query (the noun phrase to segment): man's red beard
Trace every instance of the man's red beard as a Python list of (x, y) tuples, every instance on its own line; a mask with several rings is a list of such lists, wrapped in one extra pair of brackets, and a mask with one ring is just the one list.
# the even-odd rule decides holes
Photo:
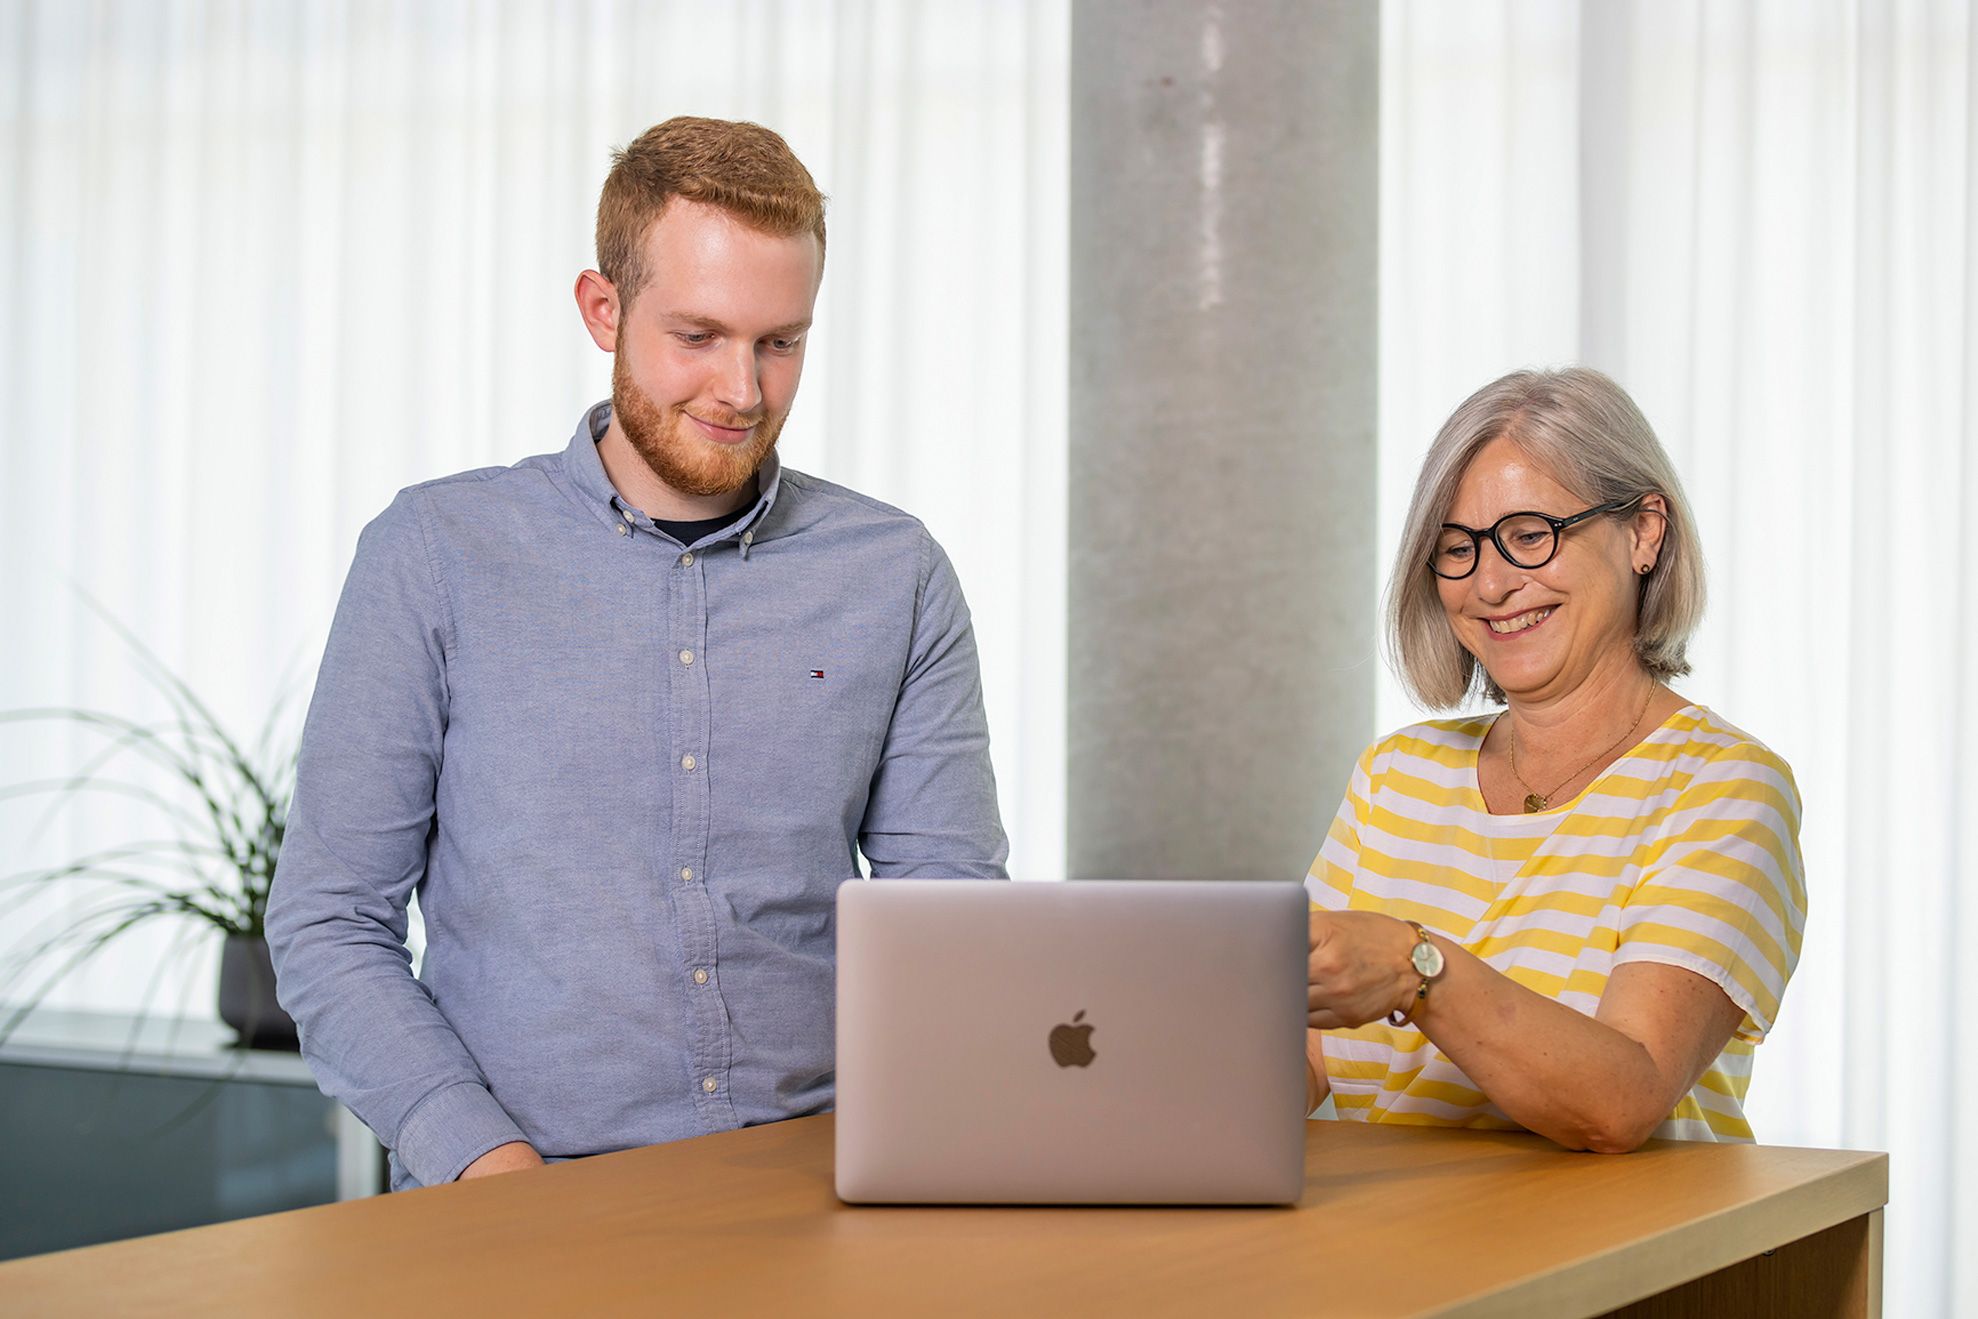
[[(614, 354), (612, 411), (630, 444), (659, 479), (672, 490), (685, 495), (709, 497), (731, 493), (751, 481), (777, 441), (788, 413), (760, 415), (747, 441), (728, 446), (706, 438), (679, 406), (660, 407), (632, 380), (624, 352)], [(705, 417), (710, 424), (744, 427), (751, 423), (750, 417), (730, 415)]]

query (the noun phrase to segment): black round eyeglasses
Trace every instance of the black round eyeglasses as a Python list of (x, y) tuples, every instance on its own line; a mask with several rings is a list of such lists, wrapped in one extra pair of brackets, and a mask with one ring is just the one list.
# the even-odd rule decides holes
[(1475, 573), (1484, 540), (1488, 539), (1509, 564), (1525, 570), (1537, 569), (1549, 563), (1558, 553), (1562, 535), (1568, 528), (1599, 515), (1624, 513), (1638, 506), (1647, 493), (1625, 500), (1600, 504), (1563, 519), (1533, 511), (1510, 512), (1488, 528), (1479, 529), (1453, 523), (1443, 523), (1429, 561), (1432, 572), (1446, 580), (1462, 580)]

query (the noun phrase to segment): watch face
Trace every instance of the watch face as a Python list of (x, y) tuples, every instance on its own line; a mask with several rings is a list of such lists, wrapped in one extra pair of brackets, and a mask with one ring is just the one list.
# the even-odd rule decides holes
[(1445, 965), (1445, 958), (1440, 949), (1426, 939), (1416, 943), (1411, 951), (1411, 961), (1417, 973), (1425, 979), (1433, 979), (1441, 974)]

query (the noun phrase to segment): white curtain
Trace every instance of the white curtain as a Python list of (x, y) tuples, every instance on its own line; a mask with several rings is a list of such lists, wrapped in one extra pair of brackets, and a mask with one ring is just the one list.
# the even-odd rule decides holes
[[(1704, 0), (1582, 4), (1524, 0), (1389, 0), (1382, 16), (1381, 425), (1383, 543), (1392, 546), (1418, 459), (1443, 418), (1472, 389), (1512, 367), (1582, 361), (1609, 371), (1631, 390), (1677, 461), (1702, 525), (1713, 601), (1684, 690), (1769, 743), (1793, 764), (1804, 798), (1811, 915), (1804, 955), (1776, 1033), (1758, 1052), (1749, 1111), (1763, 1141), (1891, 1151), (1886, 1277), (1889, 1314), (1978, 1314), (1978, 924), (1972, 861), (1978, 831), (1978, 265), (1973, 265), (1978, 111), (1970, 5), (1963, 0)], [(1417, 717), (1391, 682), (1381, 696), (1384, 726)]]
[[(592, 215), (611, 149), (675, 113), (757, 119), (781, 130), (830, 196), (830, 253), (805, 385), (781, 446), (786, 461), (921, 515), (952, 555), (974, 609), (1012, 869), (1031, 878), (1063, 875), (1064, 326), (1068, 13), (1065, 0), (791, 0), (736, 3), (436, 3), (0, 0), (0, 708), (70, 704), (154, 717), (163, 710), (83, 593), (133, 630), (245, 736), (254, 733), (283, 689), (307, 691), (357, 532), (403, 484), (562, 447), (586, 406), (609, 393), (609, 362), (583, 334), (570, 289), (593, 259)], [(210, 1014), (217, 944), (158, 930), (62, 980), (51, 1004)], [(0, 801), (0, 874), (55, 862), (109, 839), (157, 834), (141, 807), (86, 800), (44, 829), (34, 802)], [(0, 785), (69, 771), (100, 742), (80, 729), (0, 725)], [(73, 895), (7, 916), (0, 956), (81, 902)]]

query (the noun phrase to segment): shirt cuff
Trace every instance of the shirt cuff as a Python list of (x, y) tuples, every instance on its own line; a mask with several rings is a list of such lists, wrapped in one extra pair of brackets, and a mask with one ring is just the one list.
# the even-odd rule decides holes
[(474, 1160), (503, 1144), (527, 1140), (521, 1130), (483, 1085), (469, 1081), (445, 1086), (419, 1101), (400, 1125), (394, 1150), (407, 1172), (421, 1185), (434, 1185), (454, 1181)]

